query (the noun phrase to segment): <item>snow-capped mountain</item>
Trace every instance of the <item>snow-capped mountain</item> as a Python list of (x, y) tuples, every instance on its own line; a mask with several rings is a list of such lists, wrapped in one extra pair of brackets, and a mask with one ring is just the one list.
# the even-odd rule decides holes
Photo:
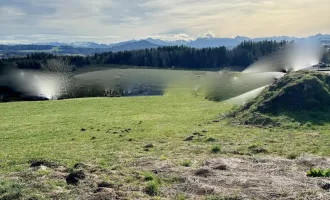
[(67, 43), (59, 42), (38, 43), (32, 45), (48, 45), (60, 47), (63, 46), (70, 46), (76, 48), (96, 49), (92, 52), (118, 51), (133, 50), (149, 48), (156, 48), (162, 46), (178, 46), (182, 45), (197, 48), (217, 47), (222, 46), (232, 48), (238, 45), (244, 41), (255, 41), (272, 40), (279, 41), (283, 40), (290, 41), (304, 41), (309, 40), (318, 41), (324, 44), (330, 44), (330, 35), (326, 35), (318, 34), (303, 38), (284, 36), (265, 37), (259, 38), (251, 38), (242, 36), (238, 36), (234, 38), (220, 38), (216, 37), (212, 34), (204, 34), (203, 36), (199, 37), (194, 40), (176, 40), (172, 41), (152, 38), (150, 37), (145, 39), (139, 40), (131, 40), (117, 43), (107, 44), (101, 44), (93, 42), (71, 42)]

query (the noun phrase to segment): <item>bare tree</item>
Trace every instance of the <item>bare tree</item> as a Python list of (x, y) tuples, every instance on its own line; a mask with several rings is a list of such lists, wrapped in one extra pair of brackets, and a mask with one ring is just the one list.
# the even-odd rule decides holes
[(61, 95), (65, 95), (70, 96), (72, 84), (73, 84), (73, 71), (75, 67), (74, 65), (70, 64), (68, 60), (62, 59), (49, 59), (51, 60), (47, 60), (46, 64), (42, 64), (42, 70), (43, 70), (50, 73), (51, 74), (56, 76), (56, 77), (59, 81), (59, 86), (58, 91)]

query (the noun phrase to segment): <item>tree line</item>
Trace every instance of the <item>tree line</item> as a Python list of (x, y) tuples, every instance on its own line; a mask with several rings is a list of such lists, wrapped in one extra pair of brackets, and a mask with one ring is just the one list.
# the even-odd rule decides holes
[(80, 56), (73, 56), (55, 55), (47, 53), (35, 53), (19, 58), (10, 58), (2, 59), (2, 63), (15, 63), (16, 67), (27, 69), (41, 69), (41, 66), (50, 59), (59, 58), (67, 60), (77, 68), (90, 65), (101, 64), (131, 65), (134, 66), (146, 66), (160, 68), (170, 68), (203, 69), (222, 68), (230, 66), (239, 69), (243, 69), (262, 57), (273, 53), (279, 50), (282, 46), (286, 44), (286, 41), (277, 42), (275, 41), (262, 41), (258, 42), (246, 41), (232, 49), (229, 49), (225, 47), (207, 48), (198, 49), (185, 46), (170, 46), (147, 49), (127, 51), (115, 52), (97, 53), (86, 57)]

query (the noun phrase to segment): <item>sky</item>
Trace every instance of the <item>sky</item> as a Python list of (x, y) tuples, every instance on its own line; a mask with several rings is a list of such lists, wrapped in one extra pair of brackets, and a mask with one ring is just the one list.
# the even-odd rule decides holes
[(150, 37), (169, 40), (184, 39), (192, 39), (203, 36), (227, 37), (244, 36), (252, 37), (289, 36), (303, 37), (320, 33), (330, 34), (330, 0), (0, 0), (0, 43), (28, 43), (58, 41), (62, 42), (83, 41), (92, 41), (100, 43), (110, 43), (134, 39), (140, 39)]

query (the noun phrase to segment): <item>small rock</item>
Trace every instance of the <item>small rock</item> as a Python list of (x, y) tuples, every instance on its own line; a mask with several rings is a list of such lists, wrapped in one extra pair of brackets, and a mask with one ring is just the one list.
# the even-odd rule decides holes
[(154, 174), (158, 174), (158, 170), (157, 169), (153, 169), (152, 171)]
[(184, 141), (192, 141), (194, 137), (195, 136), (191, 136), (187, 137)]
[(87, 130), (85, 128), (81, 128), (81, 131), (84, 132)]
[(130, 142), (132, 142), (134, 140), (130, 138), (130, 139), (127, 140)]

